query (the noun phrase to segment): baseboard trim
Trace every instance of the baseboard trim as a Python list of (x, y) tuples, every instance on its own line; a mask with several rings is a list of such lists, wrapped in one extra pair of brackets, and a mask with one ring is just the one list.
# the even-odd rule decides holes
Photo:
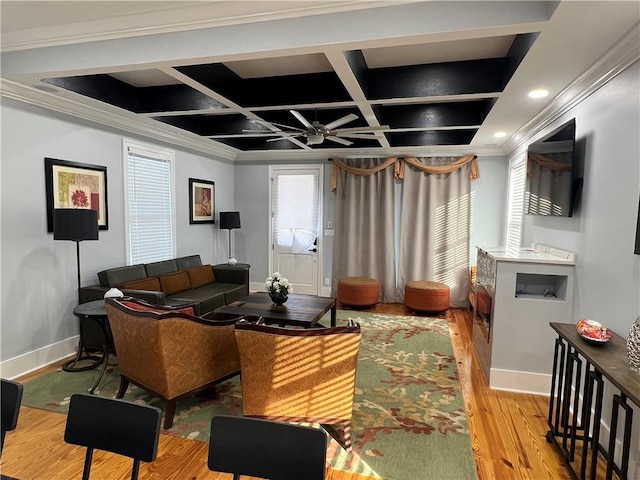
[(59, 361), (75, 353), (79, 342), (79, 336), (74, 336), (67, 339), (9, 359), (0, 362), (0, 377), (8, 379), (13, 379), (24, 375)]
[(490, 387), (493, 389), (522, 393), (549, 396), (550, 394), (552, 375), (535, 373), (506, 370), (491, 368), (490, 373)]

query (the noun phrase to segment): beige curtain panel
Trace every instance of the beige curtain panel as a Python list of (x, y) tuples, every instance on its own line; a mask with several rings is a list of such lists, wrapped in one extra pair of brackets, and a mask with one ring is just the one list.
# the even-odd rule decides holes
[(470, 206), (471, 178), (475, 178), (471, 166), (473, 157), (465, 157), (464, 161), (451, 157), (432, 157), (426, 158), (406, 160), (409, 165), (403, 182), (400, 233), (400, 246), (398, 272), (398, 297), (404, 299), (404, 288), (407, 282), (414, 280), (428, 280), (446, 283), (451, 288), (450, 303), (452, 307), (465, 307), (468, 303), (468, 278), (470, 231)]
[[(336, 215), (333, 263), (333, 288), (332, 295), (336, 297), (339, 278), (354, 276), (375, 278), (380, 284), (380, 301), (387, 303), (396, 302), (395, 233), (395, 211), (394, 207), (395, 181), (394, 170), (388, 167), (394, 164), (395, 159), (384, 160), (373, 158), (368, 159), (351, 159), (338, 162), (349, 169), (341, 168), (337, 171)], [(348, 170), (369, 171), (367, 175), (351, 174)]]

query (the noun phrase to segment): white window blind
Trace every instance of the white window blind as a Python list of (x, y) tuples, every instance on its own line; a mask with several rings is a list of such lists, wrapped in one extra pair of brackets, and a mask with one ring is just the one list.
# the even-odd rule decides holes
[(291, 247), (292, 253), (301, 253), (310, 249), (314, 243), (318, 234), (318, 225), (319, 207), (318, 190), (319, 178), (317, 172), (293, 174), (280, 174), (276, 172), (272, 189), (273, 201), (273, 222), (277, 245)]
[(521, 236), (523, 220), (523, 211), (524, 193), (526, 176), (526, 163), (524, 155), (511, 158), (509, 168), (509, 179), (508, 202), (506, 237), (505, 244), (507, 252), (516, 251), (521, 248)]
[(173, 208), (173, 161), (174, 155), (172, 151), (146, 146), (135, 145), (125, 141), (125, 194), (127, 221), (127, 247), (129, 264), (146, 263), (174, 258), (176, 250), (175, 245), (175, 226)]

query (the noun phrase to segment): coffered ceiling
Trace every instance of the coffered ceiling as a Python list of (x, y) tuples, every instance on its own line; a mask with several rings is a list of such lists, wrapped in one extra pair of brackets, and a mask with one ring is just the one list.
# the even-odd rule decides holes
[[(2, 2), (2, 95), (158, 140), (233, 160), (305, 159), (332, 156), (481, 153), (507, 153), (639, 57), (639, 2), (369, 2), (345, 1), (316, 3), (308, 1), (270, 2)], [(307, 130), (312, 122), (330, 126), (327, 138), (310, 139)], [(539, 87), (550, 91), (546, 98), (530, 99), (526, 93)]]

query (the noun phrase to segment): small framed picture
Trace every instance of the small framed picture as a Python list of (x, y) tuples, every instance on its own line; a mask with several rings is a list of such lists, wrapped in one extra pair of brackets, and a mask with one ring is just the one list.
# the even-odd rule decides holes
[(108, 230), (107, 178), (107, 167), (50, 158), (45, 158), (45, 178), (47, 221), (47, 232), (54, 232), (53, 225), (54, 209), (63, 208), (73, 208), (92, 209), (97, 211), (99, 230)]
[(211, 223), (215, 223), (215, 182), (205, 180), (189, 178), (189, 224)]

